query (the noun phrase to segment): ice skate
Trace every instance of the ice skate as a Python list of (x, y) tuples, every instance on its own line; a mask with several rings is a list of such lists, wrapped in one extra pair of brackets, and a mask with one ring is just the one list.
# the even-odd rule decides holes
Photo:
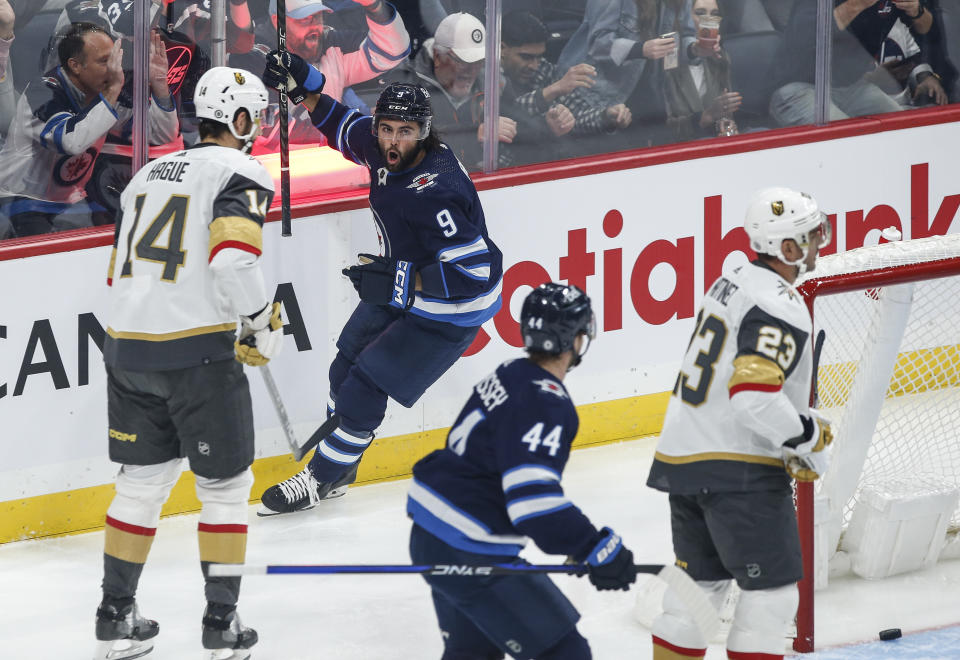
[(339, 497), (345, 494), (350, 484), (354, 483), (357, 477), (358, 462), (338, 480), (333, 482), (318, 482), (307, 467), (292, 477), (269, 488), (263, 493), (257, 515), (262, 517), (307, 510), (316, 506), (320, 501)]
[(233, 606), (209, 603), (205, 611), (203, 619), (202, 642), (205, 651), (204, 660), (245, 660), (250, 657), (251, 653), (249, 649), (257, 643), (258, 639), (257, 631), (243, 625), (238, 614)]
[(130, 660), (145, 656), (153, 650), (154, 645), (152, 640), (159, 632), (158, 622), (142, 617), (133, 598), (126, 602), (112, 602), (105, 599), (97, 610), (95, 633), (97, 641), (94, 660)]

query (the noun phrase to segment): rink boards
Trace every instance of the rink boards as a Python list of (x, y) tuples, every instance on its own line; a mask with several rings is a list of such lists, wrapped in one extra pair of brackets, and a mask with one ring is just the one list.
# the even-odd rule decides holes
[[(582, 416), (578, 444), (593, 444), (658, 432), (701, 292), (722, 270), (744, 263), (747, 243), (740, 226), (744, 204), (756, 187), (786, 185), (811, 192), (835, 221), (835, 247), (846, 249), (876, 242), (880, 228), (896, 224), (907, 238), (955, 231), (960, 192), (951, 157), (960, 142), (953, 124), (934, 125), (763, 149), (745, 143), (739, 152), (700, 158), (695, 144), (672, 162), (616, 170), (586, 166), (566, 178), (511, 186), (507, 175), (481, 192), (490, 235), (504, 252), (503, 310), (485, 325), (468, 353), (410, 410), (390, 402), (384, 424), (361, 466), (360, 481), (402, 477), (420, 456), (441, 445), (471, 386), (503, 360), (521, 354), (516, 316), (529, 288), (550, 278), (583, 286), (594, 301), (599, 336), (568, 386)], [(115, 467), (106, 458), (105, 382), (99, 345), (106, 322), (108, 288), (104, 285), (110, 247), (95, 248), (0, 261), (5, 314), (0, 319), (0, 416), (4, 419), (0, 468), (0, 542), (98, 528), (111, 497)], [(280, 238), (279, 223), (269, 222), (264, 229), (264, 271), (284, 305), (288, 329), (284, 351), (271, 365), (297, 433), (305, 439), (322, 420), (326, 399), (326, 374), (339, 330), (357, 301), (355, 291), (339, 272), (361, 252), (380, 251), (368, 208), (295, 218), (292, 238)], [(267, 485), (296, 471), (258, 373), (249, 368), (257, 432), (256, 499)], [(198, 509), (189, 475), (184, 476), (164, 511), (174, 513)]]

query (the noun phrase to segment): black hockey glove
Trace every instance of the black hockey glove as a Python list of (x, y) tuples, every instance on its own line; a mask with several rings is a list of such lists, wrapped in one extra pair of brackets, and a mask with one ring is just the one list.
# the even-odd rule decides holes
[(342, 273), (350, 279), (361, 300), (370, 304), (392, 306), (402, 310), (410, 309), (415, 301), (414, 286), (415, 271), (412, 263), (369, 254), (359, 254), (360, 264), (343, 269)]
[(783, 447), (783, 455), (786, 471), (796, 480), (802, 482), (811, 482), (817, 479), (825, 473), (829, 465), (830, 454), (827, 449), (833, 441), (833, 435), (830, 422), (819, 414), (817, 410), (810, 408), (808, 416), (800, 415), (800, 420), (804, 428), (803, 434), (786, 442)]
[(301, 103), (309, 93), (319, 94), (325, 85), (325, 76), (299, 56), (288, 51), (281, 53), (277, 50), (273, 50), (266, 56), (266, 65), (262, 79), (265, 85), (274, 89), (284, 86), (288, 97), (295, 104)]
[(591, 583), (599, 590), (628, 590), (630, 585), (636, 581), (636, 574), (633, 563), (633, 553), (622, 545), (621, 538), (608, 527), (603, 527), (600, 539), (587, 557), (588, 573)]

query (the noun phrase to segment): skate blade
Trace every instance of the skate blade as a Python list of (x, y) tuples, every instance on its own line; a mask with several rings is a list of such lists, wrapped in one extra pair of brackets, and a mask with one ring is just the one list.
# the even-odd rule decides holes
[(270, 517), (280, 515), (287, 515), (299, 513), (310, 510), (317, 506), (316, 503), (294, 511), (283, 512), (270, 509), (261, 503), (256, 512), (257, 517)]
[(350, 485), (346, 485), (330, 490), (325, 497), (321, 501), (333, 499), (341, 497), (346, 494), (346, 493)]
[(203, 660), (248, 660), (251, 656), (251, 649), (217, 649), (213, 650), (204, 650)]
[(94, 660), (130, 660), (143, 657), (152, 652), (154, 645), (152, 640), (141, 641), (125, 639), (125, 640), (98, 641), (95, 651)]

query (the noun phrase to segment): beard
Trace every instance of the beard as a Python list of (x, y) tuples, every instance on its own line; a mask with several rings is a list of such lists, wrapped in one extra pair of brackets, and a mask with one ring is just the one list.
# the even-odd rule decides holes
[(389, 172), (393, 173), (405, 171), (409, 169), (420, 153), (421, 147), (419, 143), (414, 147), (405, 153), (393, 146), (385, 147), (379, 146), (381, 154), (386, 161), (386, 166)]

